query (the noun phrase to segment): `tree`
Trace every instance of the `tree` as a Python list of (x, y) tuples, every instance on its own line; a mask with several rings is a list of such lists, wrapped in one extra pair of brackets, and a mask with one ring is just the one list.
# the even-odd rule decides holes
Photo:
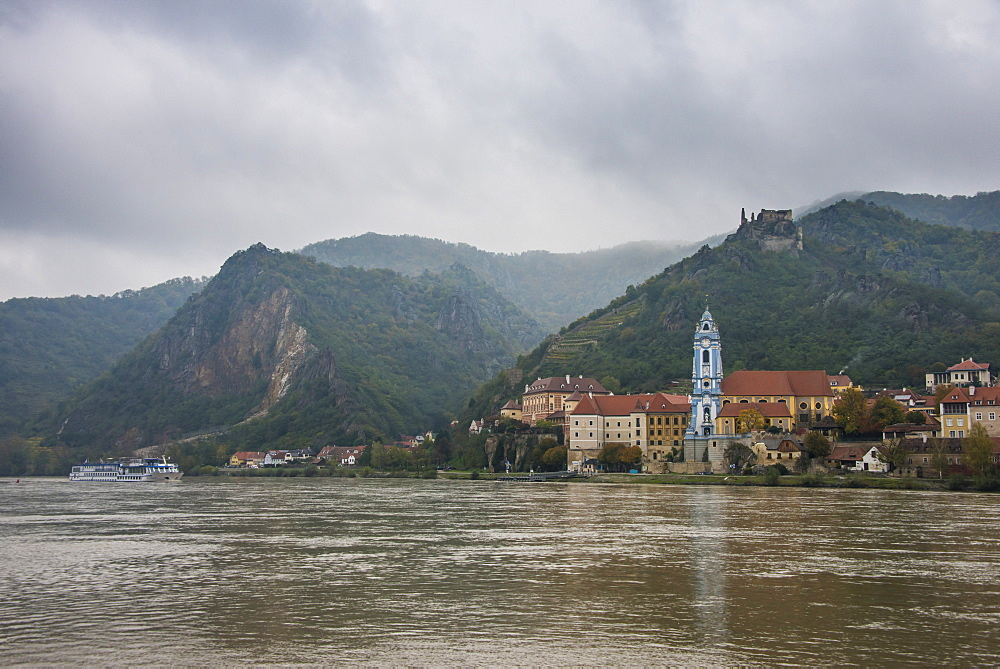
[(606, 443), (601, 449), (597, 456), (598, 461), (606, 465), (613, 470), (619, 470), (622, 463), (622, 451), (626, 445), (619, 443)]
[(901, 404), (888, 395), (881, 395), (876, 400), (870, 411), (871, 420), (880, 430), (886, 426), (904, 422), (906, 413)]
[(633, 468), (637, 466), (641, 463), (642, 451), (639, 446), (629, 446), (622, 449), (620, 456), (621, 463), (624, 468)]
[(738, 473), (743, 471), (746, 466), (752, 465), (756, 457), (751, 448), (742, 442), (731, 440), (728, 444), (725, 450), (724, 455), (725, 460), (729, 463), (732, 469)]
[(966, 463), (979, 477), (984, 477), (993, 470), (993, 443), (984, 426), (979, 422), (973, 422), (968, 436), (963, 441), (963, 451)]
[(829, 455), (831, 450), (831, 445), (829, 439), (821, 433), (813, 431), (806, 435), (804, 442), (805, 451), (813, 458), (821, 457), (825, 457)]
[(542, 456), (541, 461), (544, 466), (558, 470), (567, 468), (567, 454), (568, 450), (566, 446), (560, 446), (556, 445), (547, 449)]
[(861, 391), (855, 388), (847, 388), (842, 392), (840, 397), (834, 404), (832, 412), (838, 426), (848, 435), (856, 435), (868, 430), (869, 416), (867, 401)]
[(912, 410), (905, 413), (905, 422), (917, 425), (924, 425), (926, 422), (926, 417), (925, 413), (921, 411)]
[(943, 478), (943, 474), (947, 471), (949, 466), (948, 457), (950, 451), (947, 443), (944, 439), (934, 438), (929, 441), (929, 450), (931, 457), (931, 464), (937, 470), (939, 479)]
[(749, 408), (740, 411), (736, 419), (736, 424), (737, 432), (742, 434), (756, 430), (761, 430), (765, 428), (766, 423), (763, 415), (757, 409)]
[(892, 471), (899, 466), (905, 463), (907, 456), (912, 452), (906, 445), (904, 439), (890, 439), (884, 441), (880, 447), (876, 448), (875, 455), (876, 459), (888, 466), (888, 471)]

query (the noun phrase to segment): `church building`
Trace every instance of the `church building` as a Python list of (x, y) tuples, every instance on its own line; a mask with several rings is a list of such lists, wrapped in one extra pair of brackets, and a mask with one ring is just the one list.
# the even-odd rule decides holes
[(687, 462), (710, 462), (721, 467), (726, 444), (736, 435), (716, 433), (716, 420), (722, 408), (722, 388), (723, 372), (720, 333), (710, 312), (706, 309), (694, 332), (691, 410), (691, 416), (685, 436), (684, 457)]

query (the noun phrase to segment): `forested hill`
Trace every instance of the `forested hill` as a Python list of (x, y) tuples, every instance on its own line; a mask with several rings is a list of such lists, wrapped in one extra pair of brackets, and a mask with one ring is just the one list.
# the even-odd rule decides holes
[(800, 218), (845, 198), (852, 201), (858, 200), (893, 209), (910, 218), (924, 222), (979, 230), (1000, 231), (1000, 191), (980, 192), (973, 196), (951, 196), (920, 194), (906, 194), (883, 191), (859, 192), (844, 194), (816, 204), (796, 210), (796, 217)]
[(83, 384), (96, 378), (141, 340), (162, 326), (191, 295), (201, 289), (205, 281), (185, 277), (148, 288), (124, 291), (111, 296), (76, 296), (60, 298), (16, 298), (0, 303), (0, 434), (18, 431), (27, 417), (68, 398)]
[(389, 236), (370, 233), (361, 236), (319, 242), (303, 248), (300, 253), (339, 267), (387, 268), (415, 277), (426, 271), (437, 273), (456, 263), (469, 267), (483, 281), (497, 290), (538, 321), (547, 332), (554, 332), (581, 315), (601, 306), (622, 293), (629, 285), (638, 284), (707, 243), (714, 244), (723, 241), (721, 236), (694, 244), (677, 245), (660, 242), (633, 242), (612, 248), (579, 253), (552, 253), (545, 251), (532, 251), (516, 254), (502, 254), (483, 251), (471, 246), (414, 236)]
[(186, 303), (164, 327), (121, 360), (110, 372), (78, 394), (63, 413), (35, 427), (47, 442), (90, 451), (122, 453), (200, 432), (217, 432), (243, 422), (235, 431), (242, 450), (367, 442), (376, 437), (395, 439), (400, 432), (438, 425), (459, 409), (473, 389), (542, 338), (537, 324), (461, 267), (412, 279), (391, 271), (332, 267), (295, 254), (277, 252), (258, 245), (234, 255), (200, 293)]
[(1000, 191), (981, 192), (973, 196), (964, 196), (960, 195), (947, 197), (941, 195), (915, 194), (904, 194), (880, 191), (865, 194), (864, 201), (894, 209), (911, 218), (931, 223), (956, 226), (968, 229), (985, 230), (1000, 232)]
[(692, 330), (707, 304), (721, 329), (726, 373), (741, 369), (824, 369), (832, 374), (844, 370), (857, 382), (870, 385), (922, 387), (925, 371), (953, 364), (966, 356), (998, 365), (1000, 356), (1000, 234), (927, 224), (863, 201), (843, 201), (798, 220), (803, 230), (803, 250), (764, 251), (760, 235), (748, 230), (749, 224), (715, 249), (704, 248), (551, 337), (509, 371), (479, 390), (466, 417), (486, 415), (523, 390), (523, 379), (568, 374), (592, 376), (625, 392), (669, 390), (674, 382), (690, 383)]

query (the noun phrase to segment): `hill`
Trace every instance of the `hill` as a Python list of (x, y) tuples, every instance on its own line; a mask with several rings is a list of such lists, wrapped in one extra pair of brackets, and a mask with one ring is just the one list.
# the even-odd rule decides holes
[(245, 449), (360, 443), (447, 421), (480, 382), (513, 362), (516, 355), (541, 340), (537, 324), (462, 267), (449, 268), (442, 274), (409, 278), (392, 271), (338, 268), (257, 245), (234, 255), (200, 293), (187, 301), (170, 321), (117, 363), (110, 372), (80, 392), (58, 416), (35, 427), (48, 441), (90, 453), (127, 452), (197, 433), (231, 431)]
[(883, 191), (844, 193), (796, 210), (796, 218), (800, 218), (845, 199), (853, 201), (859, 200), (895, 210), (910, 218), (928, 223), (952, 226), (977, 230), (1000, 231), (1000, 191), (978, 193), (974, 196), (949, 196), (922, 194), (905, 194)]
[(0, 303), (0, 434), (15, 432), (21, 428), (26, 418), (67, 399), (84, 384), (96, 378), (144, 338), (162, 326), (191, 295), (201, 289), (205, 282), (186, 277), (141, 290), (127, 290), (111, 296), (76, 296), (61, 298), (16, 298)]
[(695, 244), (670, 244), (662, 242), (632, 242), (611, 248), (579, 253), (552, 253), (545, 251), (530, 251), (517, 254), (504, 254), (482, 251), (472, 246), (413, 236), (391, 236), (369, 233), (360, 236), (320, 242), (304, 247), (300, 253), (337, 267), (387, 268), (411, 276), (418, 276), (424, 272), (437, 273), (456, 263), (471, 268), (478, 278), (498, 291), (538, 321), (547, 332), (553, 332), (581, 315), (605, 304), (623, 292), (627, 286), (640, 283), (674, 262), (692, 253), (705, 243), (713, 244), (723, 241), (721, 236)]
[(930, 223), (955, 226), (967, 229), (979, 230), (1000, 231), (1000, 191), (978, 193), (974, 196), (966, 196), (960, 195), (948, 197), (940, 195), (918, 194), (904, 194), (881, 191), (876, 191), (864, 195), (862, 199), (877, 205), (894, 209), (911, 218)]
[(466, 418), (488, 415), (506, 400), (520, 395), (523, 379), (576, 373), (598, 378), (607, 386), (630, 392), (663, 390), (688, 383), (691, 374), (691, 331), (707, 302), (722, 331), (727, 373), (741, 369), (824, 369), (833, 374), (845, 370), (858, 383), (885, 386), (922, 386), (924, 371), (971, 356), (984, 361), (1000, 362), (1000, 234), (917, 222), (895, 211), (859, 201), (843, 201), (800, 219), (803, 248), (797, 249), (796, 230), (762, 230), (761, 221), (746, 224), (715, 249), (706, 247), (550, 337), (511, 369), (484, 386), (471, 402)]

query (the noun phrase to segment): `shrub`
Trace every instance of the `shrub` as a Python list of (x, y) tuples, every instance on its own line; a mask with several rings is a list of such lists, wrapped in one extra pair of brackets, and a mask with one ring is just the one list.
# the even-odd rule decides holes
[(764, 474), (764, 484), (768, 486), (774, 486), (779, 484), (781, 473), (777, 467), (768, 467)]
[(969, 481), (967, 477), (961, 474), (957, 474), (950, 477), (948, 481), (948, 487), (952, 490), (963, 490), (967, 489), (969, 485)]

